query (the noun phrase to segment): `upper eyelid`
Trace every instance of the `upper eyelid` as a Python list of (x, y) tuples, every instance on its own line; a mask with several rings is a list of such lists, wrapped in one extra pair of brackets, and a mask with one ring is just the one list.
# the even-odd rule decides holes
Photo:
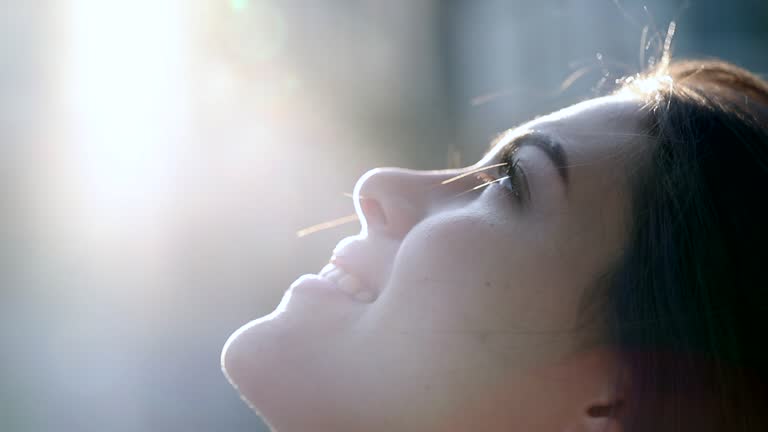
[(496, 171), (499, 176), (504, 176), (512, 167), (509, 165), (514, 165), (515, 174), (519, 173), (523, 170), (523, 166), (520, 162), (521, 160), (518, 153), (521, 148), (513, 144), (508, 144), (500, 150), (494, 159), (500, 163), (505, 162), (507, 163), (498, 167)]
[[(561, 144), (562, 140), (558, 137), (552, 134), (534, 130), (526, 130), (521, 132), (516, 131), (503, 133), (495, 140), (492, 148), (486, 154), (486, 159), (489, 153), (494, 152), (493, 157), (498, 160), (512, 159), (512, 155), (516, 153), (524, 147), (534, 147), (542, 151), (556, 169), (563, 186), (567, 193), (569, 181), (568, 158)], [(506, 141), (508, 141), (499, 147), (500, 143)]]

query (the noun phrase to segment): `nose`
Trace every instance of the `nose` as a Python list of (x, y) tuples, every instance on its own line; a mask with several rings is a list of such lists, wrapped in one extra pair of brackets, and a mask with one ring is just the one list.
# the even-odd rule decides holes
[(355, 185), (354, 193), (356, 210), (364, 227), (371, 233), (377, 233), (396, 238), (402, 238), (418, 223), (432, 212), (466, 200), (469, 195), (461, 194), (479, 183), (472, 174), (449, 182), (468, 169), (429, 171), (420, 171), (396, 168), (376, 168), (364, 174)]

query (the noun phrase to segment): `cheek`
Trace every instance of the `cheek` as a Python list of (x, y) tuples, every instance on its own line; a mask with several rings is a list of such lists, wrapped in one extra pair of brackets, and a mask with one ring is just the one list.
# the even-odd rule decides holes
[(501, 256), (509, 254), (503, 250), (504, 239), (514, 237), (514, 232), (502, 232), (503, 225), (484, 214), (463, 211), (457, 213), (442, 215), (425, 220), (414, 228), (404, 240), (394, 266), (393, 276), (417, 276), (422, 280), (445, 283), (450, 286), (463, 286), (469, 288), (477, 288), (483, 285), (482, 275), (492, 279), (498, 279), (501, 275), (497, 273), (498, 268), (494, 263), (505, 259)]
[(481, 265), (498, 252), (498, 237), (494, 238), (497, 224), (482, 215), (461, 213), (427, 219), (415, 227), (404, 240), (394, 268), (401, 269), (438, 277), (447, 276), (453, 281), (466, 281), (473, 280)]
[(552, 259), (553, 241), (542, 228), (521, 222), (499, 221), (488, 212), (463, 211), (427, 219), (413, 229), (404, 240), (395, 262), (388, 286), (380, 299), (382, 309), (397, 317), (393, 322), (404, 325), (415, 325), (422, 328), (495, 330), (522, 326), (528, 327), (551, 328), (562, 308), (562, 296), (558, 295), (562, 268), (553, 270), (548, 264)]

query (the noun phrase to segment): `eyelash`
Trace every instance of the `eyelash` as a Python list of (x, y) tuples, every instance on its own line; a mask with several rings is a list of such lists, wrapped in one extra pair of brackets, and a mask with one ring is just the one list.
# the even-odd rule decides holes
[(469, 190), (476, 190), (482, 187), (487, 186), (493, 183), (500, 183), (506, 190), (519, 204), (523, 204), (523, 194), (524, 186), (520, 185), (522, 179), (525, 183), (524, 174), (519, 166), (519, 160), (514, 158), (514, 153), (501, 158), (501, 164), (497, 169), (497, 176), (495, 177), (490, 175), (485, 172), (479, 172), (474, 176), (483, 183)]
[(514, 197), (518, 202), (522, 202), (523, 190), (522, 192), (523, 187), (520, 180), (521, 180), (522, 172), (519, 166), (519, 159), (514, 159), (514, 153), (510, 153), (504, 157), (501, 161), (507, 164), (499, 167), (499, 178), (507, 177), (499, 183), (506, 188)]

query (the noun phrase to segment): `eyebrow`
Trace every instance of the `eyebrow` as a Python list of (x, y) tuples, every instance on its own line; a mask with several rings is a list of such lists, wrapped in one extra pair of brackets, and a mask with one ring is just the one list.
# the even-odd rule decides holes
[[(563, 183), (567, 188), (569, 181), (569, 175), (567, 157), (559, 140), (552, 135), (538, 131), (530, 131), (530, 132), (518, 135), (514, 137), (508, 142), (504, 144), (500, 154), (505, 155), (513, 153), (526, 146), (533, 146), (538, 148), (546, 154), (556, 168)], [(490, 144), (492, 149), (502, 141), (497, 139)]]

